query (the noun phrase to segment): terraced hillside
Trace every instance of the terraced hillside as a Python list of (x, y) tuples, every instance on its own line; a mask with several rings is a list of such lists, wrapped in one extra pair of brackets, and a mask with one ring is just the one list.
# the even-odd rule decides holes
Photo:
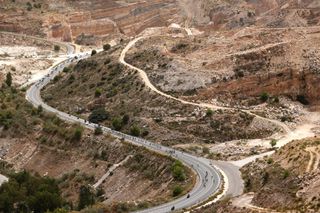
[(26, 1), (19, 1), (3, 0), (0, 6), (0, 30), (26, 33), (31, 34), (40, 35), (65, 41), (70, 41), (75, 40), (80, 34), (93, 35), (99, 38), (107, 36), (114, 33), (122, 33), (126, 35), (134, 35), (139, 32), (148, 27), (167, 25), (171, 23), (177, 13), (177, 6), (175, 0), (126, 1), (127, 0), (117, 1), (103, 1), (99, 0), (89, 1), (52, 1), (40, 0), (29, 3)]

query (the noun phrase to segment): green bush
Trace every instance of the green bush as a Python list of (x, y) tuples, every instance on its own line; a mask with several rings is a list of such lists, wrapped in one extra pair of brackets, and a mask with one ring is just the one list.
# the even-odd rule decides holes
[(26, 3), (27, 7), (27, 10), (30, 11), (32, 10), (32, 4), (29, 2)]
[(58, 52), (59, 50), (60, 52), (61, 47), (58, 45), (54, 45), (54, 51)]
[(105, 51), (106, 51), (110, 49), (111, 47), (111, 45), (110, 44), (107, 44), (103, 45), (104, 52)]
[(276, 139), (272, 139), (270, 142), (270, 145), (273, 147), (275, 147), (277, 143), (277, 140)]
[(94, 109), (91, 113), (88, 119), (89, 119), (90, 122), (97, 123), (101, 122), (108, 119), (109, 115), (107, 111), (106, 112), (105, 108), (101, 107), (100, 108)]
[(80, 127), (76, 127), (74, 131), (74, 133), (72, 139), (74, 141), (80, 141), (82, 136), (83, 130), (83, 128), (79, 126)]
[(39, 105), (37, 109), (37, 114), (41, 114), (43, 112), (43, 108), (42, 105)]
[(260, 95), (260, 99), (262, 102), (266, 102), (269, 98), (270, 97), (268, 93), (264, 92)]
[(56, 75), (53, 80), (54, 83), (56, 83), (61, 79), (61, 75)]
[(309, 105), (310, 103), (304, 95), (298, 95), (297, 98), (297, 102), (298, 100), (301, 104), (305, 105)]
[(283, 179), (287, 179), (285, 178), (289, 177), (290, 174), (288, 170), (285, 170), (283, 174)]
[(12, 83), (12, 76), (10, 72), (9, 71), (6, 75), (6, 79), (5, 82), (7, 85), (7, 86), (11, 87)]
[(172, 177), (173, 176), (175, 180), (179, 181), (183, 181), (187, 178), (186, 177), (183, 165), (180, 161), (179, 162), (178, 160), (174, 162), (171, 168), (172, 173)]
[(173, 197), (175, 197), (181, 194), (183, 191), (182, 187), (177, 185), (178, 186), (175, 186), (173, 190), (173, 195), (172, 193)]
[(92, 56), (97, 54), (97, 51), (96, 50), (92, 50), (91, 55)]
[(70, 72), (71, 69), (68, 67), (64, 67), (63, 70), (64, 73), (66, 73)]
[(124, 116), (123, 114), (122, 121), (123, 125), (127, 125), (129, 121), (129, 115), (125, 114)]
[(43, 178), (39, 176), (31, 176), (28, 172), (25, 171), (9, 175), (9, 181), (1, 185), (0, 190), (0, 212), (30, 212), (41, 213), (54, 210), (62, 206), (63, 202), (57, 183), (55, 180), (47, 177)]
[(102, 92), (101, 89), (97, 88), (95, 91), (95, 96), (96, 98), (101, 96)]
[(94, 134), (97, 135), (101, 135), (103, 132), (101, 127), (96, 127), (94, 131)]
[(92, 192), (88, 186), (81, 186), (80, 189), (78, 205), (78, 210), (80, 210), (88, 206), (90, 206), (94, 204), (95, 202), (95, 196), (93, 192)]
[(206, 154), (210, 154), (210, 149), (207, 147), (203, 147), (202, 150), (203, 153)]
[(112, 127), (117, 131), (121, 130), (122, 126), (122, 121), (118, 118), (114, 118), (112, 121)]
[(213, 110), (211, 109), (207, 109), (206, 114), (207, 117), (211, 117), (213, 114)]
[(141, 133), (140, 128), (135, 125), (133, 126), (132, 126), (130, 130), (130, 134), (133, 136), (139, 137)]

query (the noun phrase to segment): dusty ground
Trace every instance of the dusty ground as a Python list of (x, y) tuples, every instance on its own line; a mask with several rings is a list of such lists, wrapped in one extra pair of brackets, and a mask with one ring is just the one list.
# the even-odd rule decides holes
[(54, 46), (49, 42), (40, 41), (38, 40), (23, 36), (0, 33), (0, 72), (4, 75), (9, 72), (12, 72), (13, 80), (14, 84), (21, 85), (29, 81), (34, 81), (38, 79), (42, 76), (46, 74), (46, 70), (56, 61), (59, 60), (59, 55), (64, 55), (65, 51), (63, 47), (61, 47), (61, 50), (57, 52), (54, 51)]
[[(310, 138), (308, 139), (298, 140), (291, 143), (278, 150), (275, 154), (266, 159), (250, 164), (242, 169), (245, 178), (246, 190), (256, 192), (253, 197), (252, 204), (261, 207), (283, 211), (293, 209), (300, 209), (308, 212), (319, 211), (319, 207), (317, 204), (319, 199), (319, 184), (318, 180), (319, 174), (319, 168), (318, 164), (319, 158), (319, 138)], [(281, 190), (279, 190), (277, 186), (282, 185)], [(277, 201), (281, 200), (281, 204)], [(310, 152), (312, 149), (312, 155)]]
[[(309, 84), (316, 86), (316, 82), (309, 78), (317, 79), (318, 74), (317, 67), (319, 60), (319, 54), (318, 45), (313, 45), (318, 42), (319, 28), (272, 29), (264, 28), (246, 28), (224, 32), (220, 31), (192, 38), (177, 38), (162, 36), (157, 36), (146, 39), (138, 43), (127, 56), (127, 60), (138, 67), (146, 70), (152, 82), (162, 90), (166, 92), (171, 92), (189, 96), (189, 100), (200, 100), (223, 105), (248, 106), (259, 104), (257, 98), (264, 92), (269, 93), (272, 99), (285, 94), (296, 101), (298, 95), (305, 96), (310, 102), (317, 101), (318, 97), (314, 89), (304, 86), (303, 82), (298, 79), (301, 74)], [(305, 48), (301, 49), (302, 42)], [(253, 90), (256, 85), (260, 86)]]

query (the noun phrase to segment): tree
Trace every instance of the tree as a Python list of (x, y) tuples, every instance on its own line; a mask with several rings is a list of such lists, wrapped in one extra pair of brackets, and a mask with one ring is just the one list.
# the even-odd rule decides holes
[(269, 98), (269, 94), (265, 92), (264, 92), (260, 95), (260, 99), (262, 102), (266, 102)]
[(33, 176), (29, 173), (25, 171), (14, 173), (9, 175), (9, 182), (3, 183), (0, 187), (0, 212), (30, 212), (41, 213), (54, 210), (61, 207), (63, 203), (63, 200), (60, 194), (57, 182), (53, 179), (47, 177)]
[(78, 210), (80, 210), (86, 207), (94, 204), (95, 203), (94, 194), (93, 194), (88, 186), (81, 186), (80, 189), (78, 205)]
[(286, 179), (290, 174), (291, 173), (287, 170), (285, 170), (283, 174), (283, 179)]
[(96, 50), (92, 50), (91, 55), (92, 56), (98, 53), (97, 52)]
[(8, 72), (6, 76), (5, 84), (6, 83), (10, 88), (12, 84), (12, 76), (10, 72)]
[(130, 132), (130, 133), (132, 136), (136, 136), (136, 137), (140, 136), (140, 128), (135, 125), (131, 127)]
[(122, 121), (118, 118), (114, 118), (112, 121), (112, 125), (115, 130), (117, 131), (121, 130), (122, 126)]
[(101, 127), (99, 126), (95, 128), (94, 133), (96, 135), (101, 135), (103, 132)]
[(101, 108), (97, 108), (93, 110), (91, 114), (90, 114), (88, 119), (89, 119), (90, 122), (97, 123), (101, 122), (107, 119), (108, 119), (109, 115), (107, 111), (106, 111), (104, 107), (99, 107)]
[(175, 161), (171, 168), (172, 173), (172, 177), (173, 176), (175, 180), (182, 181), (184, 181), (186, 178), (185, 172), (182, 164), (180, 161)]
[(303, 95), (297, 95), (297, 101), (298, 101), (304, 105), (309, 105), (310, 104), (306, 97)]
[(102, 93), (101, 90), (102, 89), (97, 88), (95, 91), (95, 96), (96, 98), (100, 97)]
[(76, 130), (75, 128), (74, 133), (72, 139), (74, 141), (80, 141), (82, 136), (83, 130), (80, 126), (78, 127), (76, 127)]
[(68, 73), (70, 70), (70, 68), (68, 67), (64, 67), (63, 70), (64, 73)]
[(213, 110), (211, 109), (207, 109), (206, 114), (207, 117), (211, 117), (213, 114)]
[(106, 51), (110, 49), (111, 47), (111, 45), (110, 44), (107, 44), (103, 45), (104, 52), (105, 51)]
[(179, 195), (183, 192), (183, 190), (181, 186), (178, 185), (174, 187), (173, 192), (173, 197), (175, 197)]
[(58, 52), (59, 50), (60, 52), (61, 47), (58, 45), (54, 45), (54, 51)]
[(37, 113), (39, 114), (42, 113), (43, 109), (42, 105), (39, 105), (37, 109)]
[(27, 10), (30, 11), (32, 10), (32, 4), (29, 2), (27, 2)]
[(125, 114), (124, 116), (123, 114), (122, 121), (123, 125), (127, 125), (129, 121), (129, 115)]
[(206, 154), (210, 154), (210, 149), (207, 147), (203, 147), (202, 150), (203, 153)]
[(270, 142), (270, 145), (273, 147), (275, 147), (277, 143), (277, 140), (276, 139), (272, 139)]

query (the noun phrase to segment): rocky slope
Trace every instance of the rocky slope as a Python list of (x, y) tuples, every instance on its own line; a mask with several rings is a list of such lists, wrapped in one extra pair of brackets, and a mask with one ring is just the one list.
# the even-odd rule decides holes
[(319, 27), (309, 28), (281, 29), (276, 30), (251, 28), (240, 30), (234, 30), (204, 34), (195, 38), (177, 38), (157, 36), (142, 40), (127, 54), (127, 61), (145, 70), (153, 83), (163, 91), (176, 94), (193, 101), (220, 102), (224, 104), (239, 105), (251, 105), (260, 104), (260, 95), (266, 93), (270, 96), (283, 96), (288, 97), (295, 101), (297, 100), (305, 104), (317, 105), (320, 99), (318, 91), (320, 74), (318, 69), (320, 60), (318, 44)]
[[(146, 87), (139, 77), (137, 73), (122, 66), (117, 62), (119, 55), (125, 44), (121, 44), (108, 51), (104, 51), (95, 55), (88, 59), (79, 62), (73, 65), (56, 79), (57, 80), (45, 88), (43, 98), (50, 105), (93, 121), (94, 122), (100, 122), (110, 127), (130, 134), (139, 135), (152, 141), (166, 145), (187, 144), (201, 144), (199, 145), (212, 144), (235, 139), (252, 138), (258, 138), (267, 136), (278, 130), (276, 126), (267, 122), (263, 122), (244, 112), (237, 110), (221, 110), (213, 111), (193, 106), (185, 105), (173, 100), (165, 98), (156, 94)], [(209, 157), (214, 157), (214, 153), (209, 152), (204, 149), (200, 152), (196, 151), (195, 154), (207, 155)], [(186, 151), (194, 152), (196, 150), (187, 148)]]
[(259, 213), (263, 212), (304, 213), (319, 212), (319, 194), (320, 186), (319, 179), (320, 171), (319, 169), (320, 151), (319, 147), (320, 141), (318, 137), (294, 141), (278, 150), (271, 156), (256, 161), (247, 165), (241, 169), (245, 183), (245, 194), (235, 198), (228, 197), (211, 206), (193, 211), (195, 213), (201, 212), (208, 213), (212, 212), (223, 213)]
[(244, 176), (247, 191), (254, 191), (255, 193), (252, 203), (257, 206), (283, 211), (286, 210), (298, 210), (302, 212), (315, 212), (319, 211), (319, 191), (320, 187), (318, 179), (320, 174), (319, 171), (319, 144), (320, 142), (318, 138), (311, 138), (300, 141), (295, 141), (282, 148), (269, 158), (250, 164), (242, 169)]
[[(96, 195), (97, 202), (101, 202), (107, 207), (120, 205), (124, 202), (130, 204), (126, 211), (139, 208), (143, 208), (174, 199), (173, 193), (174, 187), (181, 187), (183, 194), (192, 188), (194, 179), (192, 172), (172, 159), (149, 151), (142, 148), (138, 148), (107, 135), (98, 135), (75, 124), (67, 124), (54, 115), (44, 113), (41, 108), (35, 109), (24, 100), (24, 92), (3, 86), (0, 92), (0, 161), (0, 172), (5, 175), (5, 172), (27, 170), (37, 175), (48, 176), (58, 179), (59, 186), (63, 196), (68, 202), (68, 206), (72, 208), (78, 203), (79, 191), (82, 186), (93, 185), (106, 173), (110, 167), (124, 160), (128, 156), (132, 156), (123, 165), (114, 170), (96, 190), (92, 190)], [(175, 172), (178, 166), (179, 173)]]
[(17, 32), (40, 35), (65, 41), (72, 41), (82, 34), (91, 35), (96, 36), (98, 40), (111, 34), (120, 33), (127, 35), (134, 35), (139, 32), (148, 27), (168, 25), (177, 14), (177, 5), (175, 0), (159, 0), (143, 1), (139, 0), (133, 1), (114, 1), (110, 0), (106, 1), (97, 0), (91, 1), (66, 1), (62, 0), (56, 1), (38, 0), (28, 4), (28, 1), (20, 1), (2, 0), (0, 9), (1, 13), (0, 30)]
[(234, 0), (230, 1), (220, 0), (203, 0), (199, 1), (181, 0), (187, 19), (196, 25), (203, 26), (203, 29), (230, 29), (239, 28), (247, 26), (274, 27), (303, 27), (317, 25), (319, 24), (319, 2), (316, 0), (308, 0), (304, 1), (296, 0), (287, 0), (283, 1), (279, 0), (263, 0), (259, 1), (253, 0)]
[(198, 1), (186, 0), (154, 0), (146, 1), (138, 0), (130, 1), (126, 0), (116, 1), (111, 0), (105, 1), (100, 0), (88, 1), (83, 0), (79, 1), (69, 1), (61, 0), (52, 2), (47, 0), (38, 0), (31, 3), (26, 0), (18, 0), (13, 2), (10, 0), (2, 0), (0, 8), (0, 30), (19, 32), (28, 34), (39, 35), (66, 41), (73, 41), (82, 35), (87, 35), (94, 36), (98, 43), (104, 38), (114, 34), (134, 35), (149, 27), (169, 25), (174, 22), (201, 27), (203, 30), (230, 29), (240, 28), (248, 26), (271, 27), (302, 27), (318, 25), (319, 23), (320, 6), (317, 0), (309, 0), (305, 1), (295, 0), (265, 0), (261, 1), (247, 0), (234, 0), (230, 1), (220, 0), (202, 0)]

